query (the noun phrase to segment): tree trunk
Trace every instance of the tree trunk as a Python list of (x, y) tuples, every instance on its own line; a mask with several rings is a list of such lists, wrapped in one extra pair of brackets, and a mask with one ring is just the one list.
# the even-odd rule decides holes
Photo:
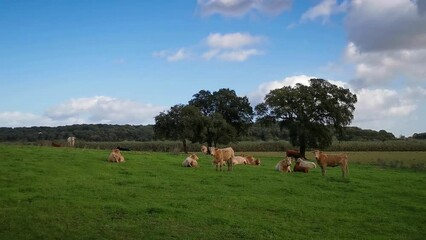
[(207, 141), (208, 148), (207, 151), (209, 155), (211, 154), (210, 149), (211, 146), (212, 148), (212, 141), (213, 140), (209, 139)]
[(183, 145), (183, 149), (186, 155), (187, 153), (188, 155), (187, 142), (186, 144), (186, 139), (183, 139), (182, 141)]
[(300, 147), (299, 151), (302, 157), (306, 159), (305, 155), (306, 149), (306, 136), (304, 128), (302, 128), (300, 132), (299, 139)]

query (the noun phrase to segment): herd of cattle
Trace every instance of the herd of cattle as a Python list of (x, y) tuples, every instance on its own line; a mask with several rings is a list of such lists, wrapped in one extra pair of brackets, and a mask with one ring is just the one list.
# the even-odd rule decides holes
[[(275, 170), (282, 172), (292, 172), (291, 166), (294, 161), (293, 172), (299, 172), (308, 173), (310, 169), (316, 168), (317, 164), (321, 167), (322, 175), (325, 176), (327, 166), (328, 167), (333, 167), (340, 166), (342, 171), (342, 176), (345, 178), (348, 174), (348, 158), (346, 154), (327, 154), (317, 150), (313, 151), (317, 163), (308, 161), (296, 150), (287, 150), (285, 158), (278, 162), (275, 167)], [(200, 151), (206, 154), (210, 154), (213, 158), (212, 162), (216, 167), (216, 171), (222, 171), (222, 167), (227, 165), (228, 171), (233, 171), (233, 166), (238, 164), (251, 165), (260, 165), (261, 163), (260, 159), (256, 159), (252, 156), (236, 156), (234, 151), (231, 147), (223, 148), (207, 147), (203, 145)], [(118, 148), (113, 149), (108, 158), (108, 161), (113, 162), (126, 162), (120, 151), (128, 151), (129, 149), (117, 147)], [(198, 161), (199, 159), (196, 154), (190, 154), (182, 163), (182, 167), (199, 167)]]

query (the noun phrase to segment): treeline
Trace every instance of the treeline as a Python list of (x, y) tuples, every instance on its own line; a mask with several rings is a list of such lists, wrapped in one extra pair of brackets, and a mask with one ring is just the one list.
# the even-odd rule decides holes
[[(34, 142), (42, 140), (48, 141), (63, 140), (71, 136), (75, 136), (79, 141), (94, 142), (111, 142), (128, 141), (145, 142), (158, 140), (154, 134), (153, 125), (119, 125), (97, 124), (83, 124), (79, 125), (74, 125), (54, 127), (36, 127), (0, 128), (0, 142)], [(264, 126), (259, 123), (254, 123), (245, 135), (240, 137), (239, 141), (276, 141), (280, 140), (289, 141), (289, 132), (285, 129), (280, 129), (279, 125), (275, 124), (268, 126)], [(392, 133), (384, 131), (365, 130), (357, 127), (345, 127), (340, 134), (335, 133), (336, 140), (343, 141), (382, 141), (395, 140), (396, 138)], [(415, 133), (412, 138), (417, 139), (426, 139), (426, 133)]]
[[(426, 151), (426, 140), (409, 139), (399, 140), (379, 141), (335, 141), (328, 147), (321, 150), (328, 151), (344, 152), (353, 151), (382, 151), (386, 152), (403, 151)], [(75, 144), (77, 148), (84, 148), (110, 150), (118, 146), (127, 148), (133, 151), (143, 151), (162, 152), (179, 153), (185, 151), (181, 141), (157, 141), (135, 142), (131, 141), (111, 142), (91, 142), (79, 141)], [(298, 149), (288, 141), (280, 140), (278, 141), (243, 141), (226, 145), (221, 145), (218, 147), (228, 146), (232, 147), (237, 152), (284, 152), (289, 149)], [(190, 152), (200, 152), (201, 144), (197, 143), (188, 143), (187, 150)], [(33, 145), (35, 144), (49, 146), (49, 142), (44, 143), (37, 142), (39, 143), (28, 143)]]
[(154, 140), (154, 133), (152, 125), (119, 125), (97, 124), (84, 124), (80, 125), (74, 125), (54, 127), (30, 127), (8, 128), (0, 128), (0, 141), (5, 142), (14, 142), (18, 141), (23, 142), (32, 142), (44, 140), (48, 140), (53, 141), (66, 139), (71, 136), (75, 137), (80, 141), (125, 141), (150, 141)]

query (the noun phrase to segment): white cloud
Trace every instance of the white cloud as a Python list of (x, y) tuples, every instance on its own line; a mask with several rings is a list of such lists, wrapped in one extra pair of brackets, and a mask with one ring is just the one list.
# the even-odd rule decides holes
[(154, 123), (154, 117), (167, 108), (148, 104), (142, 104), (129, 100), (115, 98), (103, 96), (96, 96), (94, 97), (73, 99), (53, 107), (46, 110), (45, 114), (41, 115), (37, 115), (32, 113), (12, 112), (6, 112), (0, 113), (0, 125), (7, 127), (40, 126), (56, 126), (87, 123), (88, 124), (100, 123), (113, 124), (150, 124)]
[(201, 14), (207, 16), (217, 14), (234, 17), (239, 17), (251, 12), (255, 12), (264, 13), (270, 15), (277, 15), (291, 7), (292, 0), (198, 0), (197, 3), (200, 10)]
[(202, 56), (205, 60), (218, 59), (224, 61), (246, 61), (249, 57), (263, 54), (263, 52), (253, 47), (265, 41), (265, 38), (261, 36), (254, 36), (247, 33), (236, 33), (222, 34), (218, 33), (214, 33), (210, 34), (205, 40), (206, 45), (209, 49), (204, 52)]
[(364, 128), (379, 130), (384, 129), (392, 132), (398, 136), (399, 134), (410, 136), (414, 133), (424, 131), (424, 129), (419, 129), (418, 121), (423, 117), (418, 110), (423, 103), (424, 105), (426, 98), (426, 88), (417, 87), (415, 88), (407, 88), (399, 90), (381, 89), (361, 89), (356, 92), (358, 99), (352, 125)]
[(383, 88), (391, 86), (397, 82), (408, 85), (420, 85), (425, 86), (426, 80), (426, 39), (426, 6), (425, 1), (403, 0), (380, 1), (374, 0), (362, 0), (344, 1), (340, 4), (335, 0), (323, 0), (321, 3), (307, 11), (301, 18), (305, 20), (328, 19), (330, 15), (346, 11), (345, 26), (349, 41), (344, 54), (346, 62), (354, 66), (354, 75), (352, 83), (356, 88), (373, 87)]
[(207, 45), (211, 48), (218, 49), (234, 49), (243, 48), (248, 46), (252, 46), (258, 44), (262, 42), (264, 38), (259, 36), (253, 36), (249, 34), (245, 33), (241, 33), (237, 32), (237, 33), (224, 34), (216, 33), (209, 34), (209, 35), (206, 40)]
[(241, 62), (247, 60), (249, 57), (262, 54), (263, 53), (255, 49), (247, 49), (245, 50), (239, 50), (222, 52), (222, 53), (218, 55), (218, 58), (225, 61), (239, 61)]
[(309, 79), (316, 78), (314, 77), (303, 75), (299, 75), (297, 76), (287, 77), (281, 80), (267, 82), (260, 84), (256, 90), (248, 95), (248, 97), (250, 101), (253, 106), (258, 104), (259, 103), (263, 102), (265, 97), (271, 90), (280, 88), (284, 86), (290, 86), (294, 87), (297, 83), (302, 83), (300, 84), (308, 85), (309, 83)]
[(364, 0), (362, 1), (352, 1), (348, 12), (345, 25), (348, 33), (349, 43), (346, 50), (346, 59), (351, 63), (355, 65), (355, 78), (353, 82), (357, 87), (376, 86), (388, 86), (398, 80), (410, 85), (425, 84), (426, 76), (426, 39), (426, 14), (423, 14), (424, 2), (422, 6), (421, 1), (402, 0), (384, 1)]
[(323, 18), (323, 22), (327, 22), (330, 16), (337, 13), (346, 11), (346, 10), (348, 6), (348, 1), (344, 1), (339, 5), (336, 0), (323, 0), (322, 2), (315, 6), (310, 9), (302, 15), (301, 20), (304, 21), (311, 20), (315, 20), (319, 18)]
[(263, 52), (255, 47), (266, 41), (266, 38), (262, 36), (255, 36), (248, 33), (241, 33), (238, 32), (234, 33), (223, 34), (219, 33), (210, 33), (203, 41), (203, 49), (201, 54), (194, 51), (191, 53), (184, 48), (180, 48), (178, 51), (174, 52), (167, 50), (157, 51), (152, 54), (155, 57), (163, 58), (170, 62), (180, 61), (181, 60), (200, 57), (205, 60), (217, 59), (223, 61), (231, 61), (240, 62), (245, 61), (250, 57), (263, 54)]
[(425, 84), (426, 76), (426, 49), (410, 50), (398, 50), (374, 52), (362, 52), (358, 50), (354, 43), (349, 43), (345, 52), (345, 58), (348, 63), (354, 64), (355, 68), (355, 78), (352, 83), (357, 87), (378, 86), (384, 86), (388, 85), (399, 78), (403, 78), (410, 85), (418, 85)]
[(165, 58), (167, 61), (172, 62), (184, 60), (189, 58), (191, 54), (190, 53), (190, 52), (183, 48), (178, 49), (180, 50), (175, 51), (163, 50), (154, 52), (153, 55), (153, 56), (161, 58)]
[(392, 50), (422, 49), (426, 48), (426, 14), (419, 14), (421, 5), (411, 0), (396, 0), (388, 1), (366, 0), (361, 1), (352, 1), (346, 18), (345, 24), (350, 42), (354, 43), (360, 51), (365, 52)]
[(167, 60), (170, 61), (177, 61), (182, 60), (188, 57), (190, 55), (185, 51), (186, 50), (182, 48), (180, 49), (175, 53), (167, 57)]

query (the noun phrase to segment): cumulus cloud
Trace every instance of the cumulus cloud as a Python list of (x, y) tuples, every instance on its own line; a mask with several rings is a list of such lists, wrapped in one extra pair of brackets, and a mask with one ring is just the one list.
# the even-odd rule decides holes
[(236, 32), (238, 33), (223, 34), (217, 33), (208, 34), (210, 35), (206, 38), (206, 42), (209, 47), (216, 49), (234, 49), (241, 48), (258, 44), (262, 42), (264, 38), (259, 36), (253, 36), (249, 34), (245, 33), (240, 33)]
[(426, 71), (424, 67), (426, 63), (426, 14), (424, 14), (425, 2), (421, 1), (402, 0), (384, 1), (365, 0), (363, 1), (352, 1), (345, 22), (349, 41), (345, 55), (348, 62), (355, 65), (355, 78), (353, 82), (357, 87), (374, 86), (384, 86), (389, 85), (398, 79), (402, 79), (410, 85), (419, 84), (425, 84), (426, 76)]
[(412, 124), (422, 117), (418, 111), (419, 107), (423, 104), (426, 97), (426, 89), (421, 87), (411, 88), (407, 87), (407, 88), (398, 90), (384, 89), (361, 89), (356, 92), (358, 99), (354, 116), (353, 125), (363, 128), (370, 128), (378, 130), (385, 129), (396, 134), (410, 135), (419, 130), (417, 124)]
[(205, 40), (206, 45), (209, 49), (201, 55), (206, 60), (214, 59), (214, 58), (225, 61), (246, 61), (249, 57), (263, 54), (263, 52), (253, 47), (265, 41), (265, 38), (261, 36), (254, 36), (250, 34), (246, 33), (231, 33), (227, 34), (213, 33), (208, 36)]
[(37, 115), (32, 113), (12, 112), (6, 112), (0, 113), (0, 125), (8, 127), (39, 126), (55, 126), (86, 123), (89, 124), (101, 123), (110, 124), (150, 124), (154, 123), (154, 117), (166, 108), (149, 104), (143, 104), (129, 100), (103, 96), (96, 96), (94, 97), (73, 99), (50, 108), (42, 115)]
[(344, 54), (346, 62), (354, 66), (355, 75), (351, 83), (357, 88), (372, 87), (388, 87), (398, 81), (411, 85), (426, 84), (426, 71), (424, 67), (426, 63), (426, 16), (425, 12), (426, 4), (424, 0), (403, 0), (381, 1), (372, 0), (342, 1), (339, 5), (337, 0), (324, 0), (306, 12), (300, 17), (304, 20), (328, 19), (330, 15), (346, 11), (345, 23), (344, 25), (348, 35), (348, 43)]
[(419, 15), (422, 15), (426, 13), (426, 1), (422, 0), (417, 0), (416, 2)]
[(291, 7), (292, 0), (198, 0), (197, 3), (200, 11), (202, 15), (207, 16), (217, 14), (234, 17), (239, 17), (251, 12), (257, 12), (266, 14), (271, 15), (277, 15)]
[(167, 61), (172, 62), (184, 60), (189, 58), (191, 54), (190, 54), (189, 50), (188, 52), (185, 48), (180, 48), (179, 50), (175, 51), (165, 50), (157, 51), (153, 53), (153, 56), (161, 58), (165, 58)]
[[(171, 51), (167, 50), (157, 51), (152, 54), (155, 57), (163, 58), (170, 62), (174, 62), (192, 58), (201, 58), (205, 60), (209, 60), (216, 59), (222, 61), (228, 61), (241, 62), (246, 60), (253, 56), (260, 55), (265, 53), (257, 47), (267, 40), (262, 36), (255, 36), (248, 33), (241, 33), (237, 32), (235, 33), (222, 34), (220, 33), (212, 33), (202, 40), (202, 50), (192, 51), (192, 53), (185, 48), (181, 48), (177, 51)], [(190, 49), (194, 49), (194, 47), (190, 47)]]
[(323, 18), (323, 22), (327, 22), (329, 18), (332, 14), (335, 14), (341, 12), (345, 12), (348, 6), (348, 2), (344, 1), (340, 4), (338, 4), (337, 0), (324, 0), (317, 5), (311, 8), (306, 12), (302, 15), (301, 20), (304, 21), (311, 20), (315, 20), (319, 18)]
[(426, 69), (423, 67), (426, 66), (426, 49), (390, 51), (370, 52), (361, 52), (354, 43), (350, 42), (347, 46), (345, 52), (345, 58), (347, 62), (355, 65), (355, 77), (352, 83), (355, 86), (360, 88), (370, 86), (383, 86), (387, 85), (398, 78), (403, 78), (412, 85), (425, 84), (426, 76)]
[(377, 1), (373, 0), (366, 0), (362, 1), (352, 1), (347, 15), (345, 24), (350, 42), (352, 42), (358, 47), (360, 51), (365, 52), (392, 50), (422, 49), (426, 48), (426, 15), (418, 13), (423, 8), (419, 1), (417, 2), (409, 0)]

